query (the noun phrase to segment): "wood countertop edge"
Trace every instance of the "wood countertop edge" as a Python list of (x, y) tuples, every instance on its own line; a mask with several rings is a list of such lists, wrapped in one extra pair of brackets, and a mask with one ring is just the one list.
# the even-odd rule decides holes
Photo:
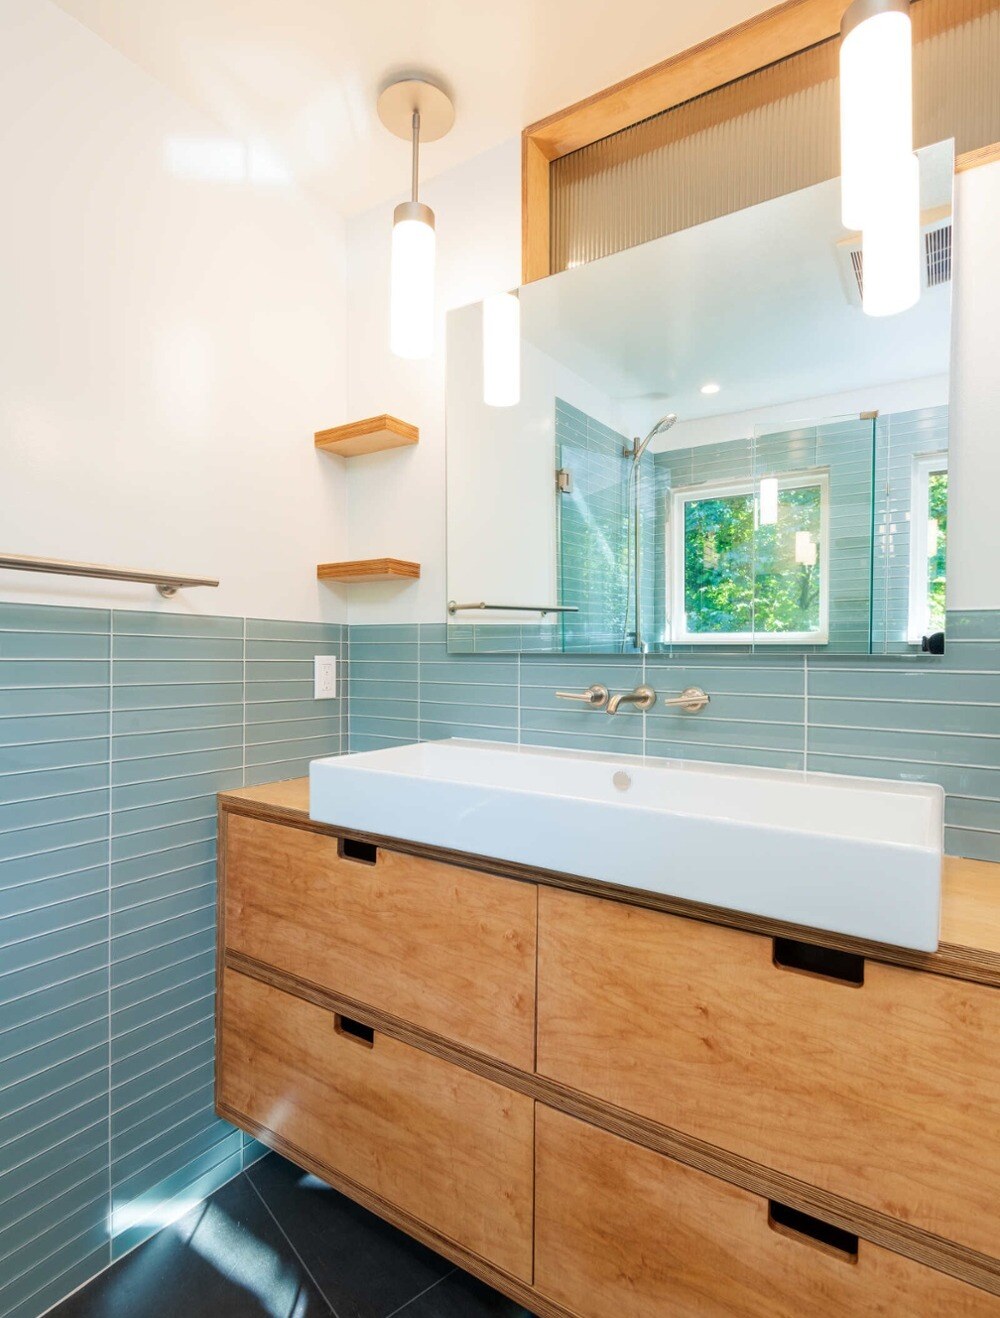
[(218, 794), (219, 808), (332, 835), (346, 833), (403, 853), (422, 856), (518, 880), (540, 883), (768, 936), (789, 937), (936, 974), (967, 979), (1000, 987), (1000, 864), (948, 856), (944, 857), (941, 942), (936, 953), (923, 953), (625, 887), (534, 868), (502, 860), (338, 828), (309, 818), (309, 783), (307, 777), (226, 791)]

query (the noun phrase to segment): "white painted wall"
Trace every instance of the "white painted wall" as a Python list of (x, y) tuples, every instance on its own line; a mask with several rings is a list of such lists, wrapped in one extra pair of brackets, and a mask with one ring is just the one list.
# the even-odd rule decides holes
[(1000, 162), (959, 174), (957, 181), (955, 240), (955, 298), (953, 323), (952, 420), (949, 467), (949, 537), (948, 604), (955, 609), (1000, 608), (1000, 352)]
[[(421, 559), (424, 576), (418, 586), (356, 587), (349, 606), (351, 622), (439, 621), (445, 618), (444, 356), (442, 331), (436, 356), (428, 363), (404, 363), (392, 358), (387, 345), (388, 260), (392, 205), (385, 205), (352, 221), (348, 234), (350, 351), (349, 412), (359, 415), (387, 408), (421, 425), (421, 445), (401, 458), (383, 454), (353, 465), (349, 474), (351, 555), (392, 554)], [(1000, 518), (996, 517), (1000, 496), (1000, 360), (1000, 163), (957, 175), (955, 302), (953, 332), (950, 605), (960, 609), (1000, 608)], [(519, 282), (520, 211), (519, 144), (513, 141), (435, 179), (425, 193), (437, 212), (439, 240), (438, 314)]]
[(338, 222), (318, 221), (274, 161), (232, 139), (47, 0), (4, 0), (0, 7), (0, 175), (6, 182), (0, 216), (0, 551), (218, 576), (221, 589), (185, 591), (168, 605), (151, 588), (0, 572), (0, 599), (335, 620), (344, 614), (343, 600), (315, 581), (315, 564), (346, 553), (343, 461), (314, 453), (312, 431), (346, 420), (344, 236)]

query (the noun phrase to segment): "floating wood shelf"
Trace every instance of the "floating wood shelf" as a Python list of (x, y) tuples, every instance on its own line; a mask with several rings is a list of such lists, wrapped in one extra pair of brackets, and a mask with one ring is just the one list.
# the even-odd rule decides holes
[(320, 564), (317, 568), (317, 579), (346, 583), (356, 583), (415, 579), (420, 577), (420, 564), (413, 562), (391, 558), (372, 559)]
[(416, 444), (419, 438), (418, 427), (387, 414), (382, 415), (314, 433), (317, 448), (349, 457)]

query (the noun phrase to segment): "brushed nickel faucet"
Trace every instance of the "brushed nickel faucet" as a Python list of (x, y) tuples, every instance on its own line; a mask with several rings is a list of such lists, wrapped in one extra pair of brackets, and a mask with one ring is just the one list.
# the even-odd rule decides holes
[(633, 704), (639, 709), (644, 712), (652, 707), (657, 699), (655, 691), (647, 685), (639, 685), (630, 692), (626, 693), (617, 693), (611, 696), (607, 705), (607, 713), (615, 716), (622, 704)]
[[(644, 713), (656, 703), (657, 697), (655, 692), (649, 685), (640, 685), (627, 693), (617, 693), (608, 699), (607, 710), (608, 715), (616, 715), (622, 704), (633, 704)], [(677, 707), (688, 713), (698, 713), (710, 703), (710, 698), (703, 689), (696, 687), (688, 687), (679, 696), (663, 700), (664, 705)]]
[[(648, 710), (657, 702), (657, 695), (653, 688), (647, 685), (639, 685), (631, 691), (610, 695), (607, 687), (601, 684), (594, 684), (583, 692), (555, 691), (557, 698), (584, 703), (594, 710), (605, 708), (608, 715), (616, 715), (623, 704), (632, 704), (643, 713)], [(677, 707), (688, 713), (698, 713), (710, 703), (710, 697), (699, 687), (687, 687), (679, 696), (663, 700), (664, 705)]]

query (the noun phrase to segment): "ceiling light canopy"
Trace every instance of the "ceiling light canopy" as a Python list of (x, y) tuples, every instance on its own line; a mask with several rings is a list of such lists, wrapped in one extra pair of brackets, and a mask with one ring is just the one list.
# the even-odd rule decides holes
[(391, 255), (390, 324), (390, 348), (395, 355), (411, 359), (428, 358), (434, 351), (435, 220), (432, 209), (418, 200), (420, 141), (437, 141), (450, 130), (454, 121), (454, 106), (443, 89), (423, 78), (408, 78), (391, 83), (382, 92), (378, 101), (378, 114), (384, 126), (395, 135), (412, 142), (411, 199), (397, 206), (394, 213)]

